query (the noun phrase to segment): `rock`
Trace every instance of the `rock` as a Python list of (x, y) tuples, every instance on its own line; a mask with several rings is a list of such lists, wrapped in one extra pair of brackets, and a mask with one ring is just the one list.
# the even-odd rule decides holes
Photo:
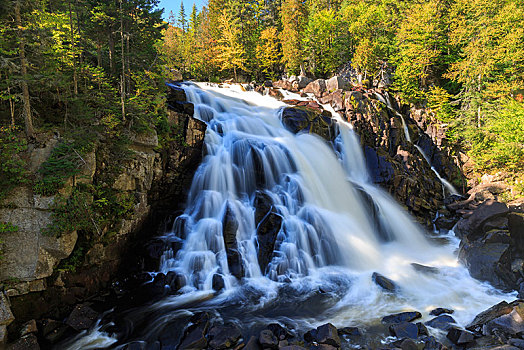
[(94, 323), (98, 317), (98, 313), (91, 308), (86, 304), (82, 304), (76, 306), (70, 314), (65, 323), (77, 331), (79, 331), (90, 328)]
[(343, 90), (339, 89), (337, 90), (336, 90), (330, 94), (330, 101), (331, 105), (336, 112), (341, 111), (345, 109), (344, 102), (344, 95)]
[(524, 349), (524, 341), (523, 339), (515, 338), (511, 338), (513, 339), (509, 339), (508, 344), (516, 347), (522, 349)]
[(303, 92), (308, 93), (312, 93), (317, 99), (320, 98), (327, 89), (325, 80), (321, 79), (314, 80), (316, 81), (311, 82), (304, 88)]
[(208, 344), (210, 348), (219, 350), (228, 349), (235, 347), (242, 335), (239, 329), (232, 325), (227, 326), (215, 326), (210, 329), (208, 335), (209, 344)]
[(208, 313), (199, 313), (190, 318), (191, 323), (184, 332), (181, 343), (178, 349), (182, 350), (186, 350), (205, 349), (208, 344), (206, 337), (207, 330), (209, 326), (209, 322), (210, 318)]
[(268, 325), (267, 329), (271, 330), (274, 335), (280, 340), (285, 340), (283, 339), (291, 338), (293, 335), (287, 329), (276, 323), (271, 323), (273, 324)]
[(476, 241), (474, 242), (462, 244), (459, 251), (459, 258), (468, 269), (472, 277), (484, 281), (488, 281), (495, 286), (501, 288), (507, 288), (508, 284), (512, 284), (516, 282), (510, 280), (512, 277), (510, 268), (511, 264), (510, 257), (511, 249), (509, 244), (495, 243), (484, 244), (486, 243)]
[(429, 314), (435, 316), (439, 316), (443, 314), (453, 314), (454, 312), (454, 310), (445, 308), (438, 308), (431, 310)]
[(262, 273), (264, 273), (268, 265), (272, 258), (274, 250), (276, 238), (281, 229), (283, 219), (282, 216), (272, 211), (262, 220), (258, 226), (257, 231), (258, 253), (258, 260), (260, 267)]
[[(498, 334), (500, 331), (506, 335), (513, 336), (524, 332), (524, 320), (515, 308), (513, 311), (508, 314), (498, 317), (486, 323), (483, 328), (483, 334), (485, 335)], [(493, 331), (496, 330), (496, 332)]]
[(459, 220), (455, 218), (448, 218), (444, 216), (440, 216), (434, 222), (437, 229), (442, 230), (451, 230), (457, 222)]
[(475, 338), (473, 333), (469, 331), (461, 329), (454, 327), (452, 327), (449, 331), (446, 336), (453, 344), (460, 345), (465, 345), (474, 341)]
[(389, 330), (391, 334), (392, 335), (397, 337), (398, 338), (404, 338), (417, 339), (418, 337), (418, 333), (419, 329), (418, 328), (415, 324), (407, 322), (403, 322), (399, 323), (396, 323), (389, 326)]
[(225, 243), (227, 258), (229, 269), (231, 274), (239, 279), (244, 276), (244, 270), (241, 256), (238, 250), (237, 236), (237, 232), (239, 225), (236, 219), (235, 214), (230, 204), (227, 202), (225, 212), (222, 220), (224, 243)]
[(429, 332), (426, 326), (421, 322), (417, 322), (416, 325), (418, 328), (418, 335), (421, 336), (429, 336)]
[(328, 92), (331, 92), (336, 90), (341, 89), (343, 90), (347, 88), (349, 84), (340, 76), (334, 76), (326, 81), (326, 88)]
[(298, 83), (298, 87), (299, 89), (303, 89), (307, 87), (306, 86), (312, 82), (313, 80), (305, 76), (301, 75), (297, 78)]
[(393, 281), (378, 273), (374, 272), (372, 275), (372, 281), (382, 288), (383, 289), (388, 292), (395, 293), (399, 290), (399, 287)]
[(371, 178), (374, 183), (386, 183), (390, 181), (395, 175), (395, 171), (391, 163), (387, 159), (385, 155), (379, 155), (376, 150), (368, 146), (364, 146), (364, 153), (367, 167), (369, 171)]
[(28, 334), (35, 333), (39, 332), (38, 331), (37, 325), (35, 320), (34, 319), (25, 323), (22, 327), (20, 331), (20, 336), (22, 337)]
[(40, 331), (44, 339), (53, 344), (60, 340), (65, 333), (70, 327), (58, 321), (50, 319), (46, 319), (41, 322)]
[(362, 336), (362, 332), (356, 327), (345, 327), (338, 329), (338, 335), (343, 335), (351, 337), (357, 337)]
[(456, 324), (456, 322), (451, 316), (447, 315), (440, 315), (436, 317), (425, 323), (426, 326), (447, 331), (448, 330)]
[(147, 343), (143, 341), (134, 341), (132, 342), (127, 344), (123, 349), (126, 350), (146, 350), (147, 348)]
[(432, 335), (425, 340), (425, 342), (423, 350), (439, 350), (443, 349), (443, 345), (436, 340)]
[(0, 325), (0, 349), (4, 349), (7, 342), (7, 326), (3, 325)]
[(394, 342), (394, 345), (399, 348), (403, 350), (418, 350), (418, 347), (416, 343), (411, 339), (407, 338), (408, 339), (402, 339), (398, 341)]
[(411, 263), (411, 265), (416, 271), (421, 272), (425, 274), (437, 274), (439, 273), (439, 269), (434, 267), (423, 265), (416, 263)]
[[(133, 143), (138, 146), (154, 148), (158, 146), (158, 137), (157, 133), (155, 129), (146, 129), (146, 130), (139, 133), (132, 133), (130, 138)], [(96, 165), (96, 157), (92, 157), (95, 158), (95, 167)], [(93, 169), (93, 176), (94, 174), (94, 170), (96, 169)]]
[(0, 290), (0, 326), (7, 326), (13, 322), (15, 318), (11, 310), (9, 301), (7, 297), (2, 290), (1, 292)]
[(315, 329), (308, 332), (304, 335), (304, 339), (309, 342), (313, 342), (314, 341), (321, 344), (325, 344), (330, 345), (336, 347), (340, 347), (341, 342), (338, 333), (337, 328), (330, 323), (328, 323), (318, 327)]
[(305, 107), (285, 107), (282, 113), (282, 123), (287, 129), (295, 134), (301, 132), (314, 133), (329, 141), (333, 141), (336, 135), (335, 124), (332, 120), (329, 112), (323, 113), (319, 113), (319, 111)]
[(307, 349), (303, 347), (298, 345), (287, 345), (289, 346), (280, 347), (279, 350), (305, 350)]
[(271, 80), (265, 80), (263, 84), (263, 86), (269, 88), (269, 87), (273, 87), (273, 84)]
[(504, 203), (496, 202), (493, 200), (488, 200), (477, 208), (469, 218), (459, 220), (455, 228), (455, 232), (460, 235), (467, 235), (470, 240), (477, 238), (482, 237), (484, 233), (482, 229), (484, 224), (490, 220), (506, 215), (509, 211), (508, 207)]
[(337, 350), (338, 348), (328, 344), (319, 344), (311, 346), (310, 350)]
[(258, 342), (258, 340), (255, 336), (251, 336), (249, 340), (242, 349), (245, 350), (262, 350), (262, 348)]
[(224, 287), (225, 289), (225, 282), (223, 276), (219, 274), (214, 274), (212, 280), (212, 287), (216, 292), (221, 291)]
[(511, 237), (509, 231), (505, 230), (499, 230), (495, 229), (485, 233), (487, 234), (483, 237), (482, 242), (487, 243), (492, 243), (513, 244), (512, 238)]
[(478, 314), (470, 324), (466, 328), (471, 331), (480, 332), (483, 325), (503, 315), (506, 315), (513, 311), (513, 307), (517, 305), (513, 303), (509, 304), (505, 301), (503, 301)]
[(39, 350), (40, 348), (37, 337), (33, 334), (29, 334), (19, 339), (15, 342), (9, 345), (8, 348), (10, 350)]
[(405, 312), (389, 315), (382, 318), (382, 323), (387, 324), (406, 322), (410, 322), (417, 319), (422, 317), (421, 313), (417, 311), (413, 311), (409, 312)]
[(279, 341), (277, 338), (270, 330), (266, 329), (261, 331), (258, 340), (263, 349), (278, 349), (278, 345)]
[(269, 88), (268, 91), (268, 95), (278, 100), (282, 100), (284, 97), (284, 96), (280, 90), (272, 88)]
[(511, 237), (514, 241), (516, 246), (520, 247), (524, 247), (524, 213), (513, 212), (508, 215), (508, 226)]

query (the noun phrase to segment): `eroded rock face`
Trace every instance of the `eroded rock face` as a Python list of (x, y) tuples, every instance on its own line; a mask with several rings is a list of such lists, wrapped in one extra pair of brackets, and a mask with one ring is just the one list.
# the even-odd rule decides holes
[(282, 122), (287, 129), (292, 132), (295, 133), (303, 132), (316, 134), (329, 141), (335, 140), (336, 132), (334, 122), (332, 121), (330, 113), (320, 113), (316, 110), (304, 107), (285, 107), (282, 113)]

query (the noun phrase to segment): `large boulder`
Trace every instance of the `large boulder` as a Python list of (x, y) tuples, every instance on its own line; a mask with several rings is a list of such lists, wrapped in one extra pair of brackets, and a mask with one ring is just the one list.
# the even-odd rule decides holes
[(386, 291), (391, 293), (395, 293), (399, 290), (399, 286), (394, 282), (388, 278), (378, 273), (374, 272), (372, 275), (372, 281)]
[(239, 224), (235, 216), (234, 212), (229, 203), (227, 203), (225, 212), (222, 220), (223, 234), (226, 251), (228, 266), (231, 274), (239, 279), (243, 277), (244, 271), (241, 255), (238, 248), (237, 235)]
[(283, 219), (282, 216), (275, 212), (273, 208), (263, 219), (258, 226), (257, 231), (258, 253), (258, 260), (262, 273), (264, 273), (273, 255), (273, 253), (277, 236), (281, 228)]
[(408, 311), (410, 312), (405, 312), (389, 315), (382, 318), (382, 323), (389, 324), (395, 323), (410, 322), (422, 317), (421, 313), (417, 311)]
[(341, 341), (336, 327), (330, 323), (327, 323), (316, 328), (308, 332), (304, 335), (304, 339), (309, 342), (316, 342), (320, 344), (324, 344), (339, 348), (341, 344)]
[(326, 81), (326, 87), (328, 92), (332, 92), (336, 90), (340, 89), (344, 90), (345, 88), (346, 90), (349, 85), (350, 84), (346, 81), (340, 76), (334, 76)]
[(494, 201), (495, 200), (488, 200), (474, 210), (473, 214), (466, 219), (461, 219), (457, 224), (454, 231), (461, 236), (467, 236), (469, 241), (471, 240), (482, 237), (484, 233), (483, 226), (489, 221), (507, 215), (509, 210), (506, 204)]
[(312, 82), (313, 80), (307, 77), (308, 76), (299, 75), (301, 76), (297, 77), (298, 87), (299, 89), (303, 89), (307, 87), (306, 86)]
[(208, 344), (206, 336), (210, 323), (210, 318), (209, 314), (205, 313), (199, 313), (190, 318), (190, 324), (185, 330), (180, 344), (178, 349), (185, 350), (206, 349)]
[(282, 123), (288, 130), (294, 133), (305, 132), (310, 133), (314, 133), (329, 141), (335, 140), (336, 132), (335, 123), (332, 119), (330, 113), (326, 111), (321, 113), (317, 110), (304, 107), (286, 107), (282, 112)]
[(323, 96), (323, 95), (326, 91), (327, 87), (326, 86), (326, 81), (322, 79), (318, 79), (316, 80), (311, 82), (304, 88), (303, 92), (306, 93), (312, 93), (317, 99)]

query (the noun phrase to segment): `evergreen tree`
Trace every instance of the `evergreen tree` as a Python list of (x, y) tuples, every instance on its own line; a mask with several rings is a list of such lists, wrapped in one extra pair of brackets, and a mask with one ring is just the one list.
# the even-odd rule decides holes
[(179, 9), (178, 20), (178, 25), (184, 32), (186, 29), (187, 22), (186, 17), (185, 10), (183, 1), (181, 1), (180, 10)]
[(282, 7), (282, 23), (283, 29), (281, 34), (281, 38), (283, 53), (283, 61), (290, 73), (297, 73), (303, 70), (304, 51), (302, 38), (307, 21), (307, 13), (303, 2), (299, 0), (283, 0)]

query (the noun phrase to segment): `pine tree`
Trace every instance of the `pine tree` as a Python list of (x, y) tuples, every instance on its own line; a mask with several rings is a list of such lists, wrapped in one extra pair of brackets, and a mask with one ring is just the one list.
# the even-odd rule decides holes
[(186, 29), (187, 22), (183, 0), (181, 2), (179, 13), (178, 16), (178, 25), (184, 32)]
[(220, 66), (221, 70), (233, 69), (235, 81), (238, 81), (237, 73), (237, 69), (241, 69), (246, 70), (246, 52), (241, 41), (241, 31), (238, 18), (233, 18), (225, 11), (220, 18), (220, 29), (223, 35), (218, 41), (218, 47), (217, 45), (218, 55), (217, 60)]
[(281, 35), (283, 54), (283, 60), (290, 73), (297, 73), (303, 70), (303, 65), (304, 51), (302, 42), (302, 38), (307, 19), (307, 13), (303, 2), (299, 0), (283, 0), (282, 7), (282, 23), (283, 29)]

